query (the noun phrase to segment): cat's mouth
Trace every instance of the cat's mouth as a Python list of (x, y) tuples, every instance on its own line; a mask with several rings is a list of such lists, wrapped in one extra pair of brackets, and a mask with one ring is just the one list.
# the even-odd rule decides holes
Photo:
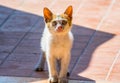
[(64, 27), (60, 26), (58, 27), (57, 27), (56, 31), (59, 32), (63, 32), (63, 28)]

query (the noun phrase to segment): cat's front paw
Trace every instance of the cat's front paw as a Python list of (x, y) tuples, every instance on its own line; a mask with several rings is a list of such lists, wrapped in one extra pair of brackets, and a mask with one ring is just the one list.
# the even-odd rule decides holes
[(58, 79), (55, 75), (54, 77), (50, 77), (49, 80), (49, 82), (47, 83), (58, 83)]
[(68, 83), (68, 79), (66, 78), (60, 78), (58, 82), (59, 83)]

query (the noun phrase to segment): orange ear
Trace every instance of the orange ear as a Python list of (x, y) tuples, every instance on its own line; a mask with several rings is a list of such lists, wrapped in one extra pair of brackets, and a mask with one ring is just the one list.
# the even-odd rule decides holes
[(65, 11), (64, 14), (67, 14), (71, 19), (72, 17), (73, 9), (71, 5), (69, 6), (68, 7)]
[(52, 15), (53, 15), (51, 11), (47, 8), (45, 7), (43, 11), (44, 15), (45, 21), (48, 22), (52, 19)]

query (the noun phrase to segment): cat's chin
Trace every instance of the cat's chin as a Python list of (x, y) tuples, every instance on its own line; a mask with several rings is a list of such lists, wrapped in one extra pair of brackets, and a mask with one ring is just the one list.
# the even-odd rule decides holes
[(57, 30), (54, 32), (59, 34), (60, 33), (64, 33), (64, 30)]
[(59, 29), (55, 30), (56, 33), (60, 33), (64, 31), (63, 29)]
[(62, 33), (64, 31), (62, 30), (60, 30), (55, 32), (59, 33)]

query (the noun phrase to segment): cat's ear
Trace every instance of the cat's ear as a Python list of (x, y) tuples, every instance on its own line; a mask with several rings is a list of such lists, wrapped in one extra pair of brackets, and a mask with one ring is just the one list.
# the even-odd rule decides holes
[(53, 14), (52, 13), (49, 9), (45, 7), (43, 11), (44, 15), (44, 18), (46, 23), (51, 21), (52, 19)]
[(71, 5), (69, 6), (68, 7), (65, 11), (64, 14), (68, 15), (68, 17), (72, 18), (73, 9)]

